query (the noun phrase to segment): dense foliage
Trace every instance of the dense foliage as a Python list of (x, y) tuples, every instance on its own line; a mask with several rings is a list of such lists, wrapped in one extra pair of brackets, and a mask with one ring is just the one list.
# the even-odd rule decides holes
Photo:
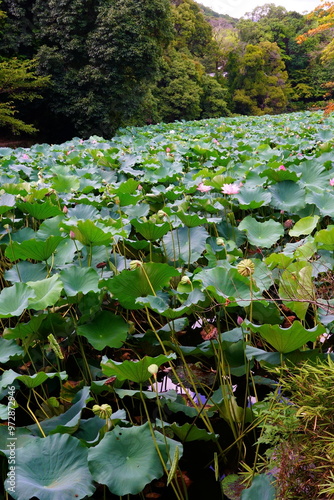
[[(121, 126), (227, 116), (232, 113), (257, 115), (304, 109), (313, 105), (322, 106), (330, 96), (334, 61), (330, 56), (332, 43), (330, 18), (331, 12), (327, 4), (310, 18), (269, 3), (257, 8), (240, 20), (218, 15), (190, 0), (106, 0), (42, 1), (2, 0), (0, 18), (0, 61), (11, 69), (14, 82), (18, 63), (30, 73), (21, 75), (21, 81), (35, 83), (36, 88), (29, 96), (24, 94), (9, 101), (0, 87), (2, 117), (1, 126), (29, 132), (39, 127), (43, 138), (51, 142), (68, 139), (74, 135), (85, 137), (95, 134), (108, 138)], [(51, 85), (41, 89), (49, 76)], [(44, 98), (30, 102), (32, 98), (40, 95)]]
[[(277, 116), (229, 118), (122, 129), (111, 141), (95, 136), (86, 141), (77, 138), (61, 145), (36, 145), (29, 149), (1, 148), (0, 247), (1, 252), (0, 335), (0, 419), (0, 449), (6, 490), (15, 499), (117, 498), (127, 494), (176, 499), (219, 498), (221, 489), (229, 499), (257, 500), (262, 490), (268, 499), (334, 498), (333, 476), (328, 474), (334, 459), (331, 385), (333, 378), (333, 291), (334, 209), (333, 118), (307, 112)], [(15, 435), (15, 458), (7, 443)]]

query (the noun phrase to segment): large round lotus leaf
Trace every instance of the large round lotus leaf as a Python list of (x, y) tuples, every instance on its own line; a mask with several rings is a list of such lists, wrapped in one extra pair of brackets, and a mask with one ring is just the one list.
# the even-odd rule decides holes
[(99, 291), (98, 285), (99, 277), (95, 269), (75, 266), (70, 267), (65, 269), (60, 273), (60, 277), (63, 283), (64, 289), (66, 294), (70, 297), (77, 295), (79, 293), (87, 294), (91, 291), (98, 293)]
[(138, 309), (144, 307), (136, 302), (137, 298), (153, 294), (167, 285), (172, 277), (180, 275), (179, 273), (175, 268), (163, 263), (155, 263), (147, 263), (133, 270), (124, 270), (118, 275), (112, 277), (107, 283), (107, 287), (119, 301), (122, 306), (128, 309)]
[(271, 481), (271, 476), (264, 474), (260, 474), (254, 478), (251, 487), (243, 490), (241, 496), (241, 500), (257, 500), (261, 498), (261, 500), (275, 500), (276, 496), (275, 489), (273, 485), (273, 481)]
[(275, 208), (282, 210), (287, 211), (297, 210), (305, 206), (305, 191), (295, 182), (288, 180), (277, 183), (269, 188), (272, 195), (271, 205)]
[(5, 483), (5, 488), (15, 500), (27, 500), (35, 497), (41, 500), (66, 500), (81, 499), (92, 494), (95, 488), (92, 483), (92, 478), (87, 463), (88, 450), (79, 440), (67, 434), (55, 434), (42, 438), (34, 438), (32, 442), (16, 450), (15, 491), (13, 491), (9, 473)]
[(334, 249), (334, 226), (330, 225), (325, 229), (321, 230), (315, 234), (315, 241), (320, 249), (323, 249), (331, 251)]
[(13, 316), (18, 316), (28, 307), (28, 303), (29, 299), (33, 299), (35, 296), (35, 291), (24, 283), (15, 283), (13, 286), (5, 288), (1, 291), (0, 296), (0, 318), (7, 318)]
[(247, 236), (248, 240), (251, 244), (259, 247), (268, 248), (275, 244), (284, 233), (283, 226), (279, 223), (271, 219), (263, 222), (259, 222), (251, 216), (246, 216), (239, 225), (238, 229), (246, 231)]
[(163, 475), (163, 469), (147, 423), (141, 426), (126, 428), (115, 427), (113, 431), (107, 433), (98, 445), (89, 449), (88, 455), (89, 467), (95, 481), (101, 484), (106, 484), (112, 493), (120, 496), (130, 494), (137, 494), (142, 491), (146, 484)]

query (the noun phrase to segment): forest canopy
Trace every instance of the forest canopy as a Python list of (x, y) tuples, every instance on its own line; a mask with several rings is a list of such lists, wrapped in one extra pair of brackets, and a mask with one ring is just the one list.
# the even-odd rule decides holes
[(234, 113), (258, 115), (320, 107), (331, 97), (334, 64), (333, 49), (333, 2), (326, 3), (307, 17), (270, 3), (255, 9), (239, 20), (220, 15), (191, 0), (62, 0), (56, 2), (49, 0), (3, 0), (0, 4), (0, 65), (6, 72), (6, 82), (0, 78), (0, 128), (13, 133), (32, 133), (38, 129), (51, 141), (65, 140), (75, 135), (86, 137), (96, 134), (108, 138), (121, 126), (227, 116)]

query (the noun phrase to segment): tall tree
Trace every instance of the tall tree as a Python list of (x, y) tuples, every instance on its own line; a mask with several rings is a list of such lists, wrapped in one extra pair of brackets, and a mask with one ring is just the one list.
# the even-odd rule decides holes
[(276, 43), (265, 41), (256, 45), (248, 44), (242, 49), (240, 48), (239, 53), (234, 52), (230, 54), (230, 59), (228, 65), (229, 83), (236, 113), (245, 114), (260, 115), (272, 113), (278, 113), (284, 111), (287, 105), (289, 88), (287, 84), (288, 75), (285, 70), (284, 60), (282, 60), (280, 50)]
[[(297, 43), (302, 44), (311, 37), (324, 33), (330, 35), (323, 42), (320, 59), (323, 65), (330, 68), (332, 75), (334, 68), (334, 39), (333, 35), (334, 29), (334, 1), (327, 1), (323, 0), (320, 5), (313, 10), (307, 17), (315, 22), (316, 26), (310, 29), (297, 37)], [(334, 98), (334, 81), (327, 81), (321, 85), (326, 91), (325, 97)], [(325, 113), (334, 112), (334, 102), (332, 102), (325, 108)]]
[[(40, 94), (41, 90), (47, 86), (49, 82), (49, 77), (42, 77), (35, 73), (36, 65), (36, 61), (30, 60), (20, 60), (16, 58), (5, 58), (0, 51), (0, 128), (8, 130), (15, 134), (22, 132), (30, 134), (38, 130), (32, 124), (27, 123), (17, 116), (18, 112), (17, 105), (21, 102), (31, 101), (42, 97)], [(0, 33), (6, 32), (6, 25), (7, 17), (4, 11), (0, 11)]]
[[(134, 116), (140, 115), (138, 111), (145, 99), (148, 86), (157, 79), (163, 50), (172, 37), (172, 26), (169, 0), (33, 0), (3, 0), (8, 16), (16, 32), (24, 28), (27, 35), (16, 50), (33, 51), (38, 63), (38, 70), (42, 75), (52, 74), (52, 86), (46, 95), (41, 115), (47, 123), (54, 127), (58, 124), (59, 129), (67, 128), (66, 135), (75, 133), (84, 136), (95, 134), (110, 136), (120, 125), (124, 125)], [(29, 24), (24, 24), (28, 18)], [(14, 49), (8, 46), (8, 51)]]

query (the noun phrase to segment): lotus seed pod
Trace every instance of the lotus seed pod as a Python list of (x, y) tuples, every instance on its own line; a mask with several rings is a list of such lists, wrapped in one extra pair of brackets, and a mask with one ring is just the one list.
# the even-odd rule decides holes
[(166, 217), (167, 215), (167, 213), (162, 210), (160, 210), (157, 212), (157, 216), (160, 218)]
[(134, 260), (132, 261), (131, 261), (129, 266), (130, 270), (134, 270), (142, 266), (144, 264), (140, 261), (138, 260)]
[(255, 267), (254, 263), (252, 260), (248, 259), (243, 259), (237, 266), (237, 270), (240, 275), (245, 276), (250, 276), (254, 273)]
[(102, 404), (101, 406), (99, 405), (94, 405), (92, 408), (93, 413), (98, 416), (102, 419), (109, 419), (112, 413), (112, 409), (110, 405), (108, 404)]
[(183, 276), (180, 281), (180, 284), (184, 285), (191, 284), (191, 281), (188, 276)]
[(149, 365), (147, 369), (148, 369), (148, 372), (152, 375), (156, 376), (157, 373), (159, 368), (158, 365), (154, 364), (150, 364), (152, 365)]

